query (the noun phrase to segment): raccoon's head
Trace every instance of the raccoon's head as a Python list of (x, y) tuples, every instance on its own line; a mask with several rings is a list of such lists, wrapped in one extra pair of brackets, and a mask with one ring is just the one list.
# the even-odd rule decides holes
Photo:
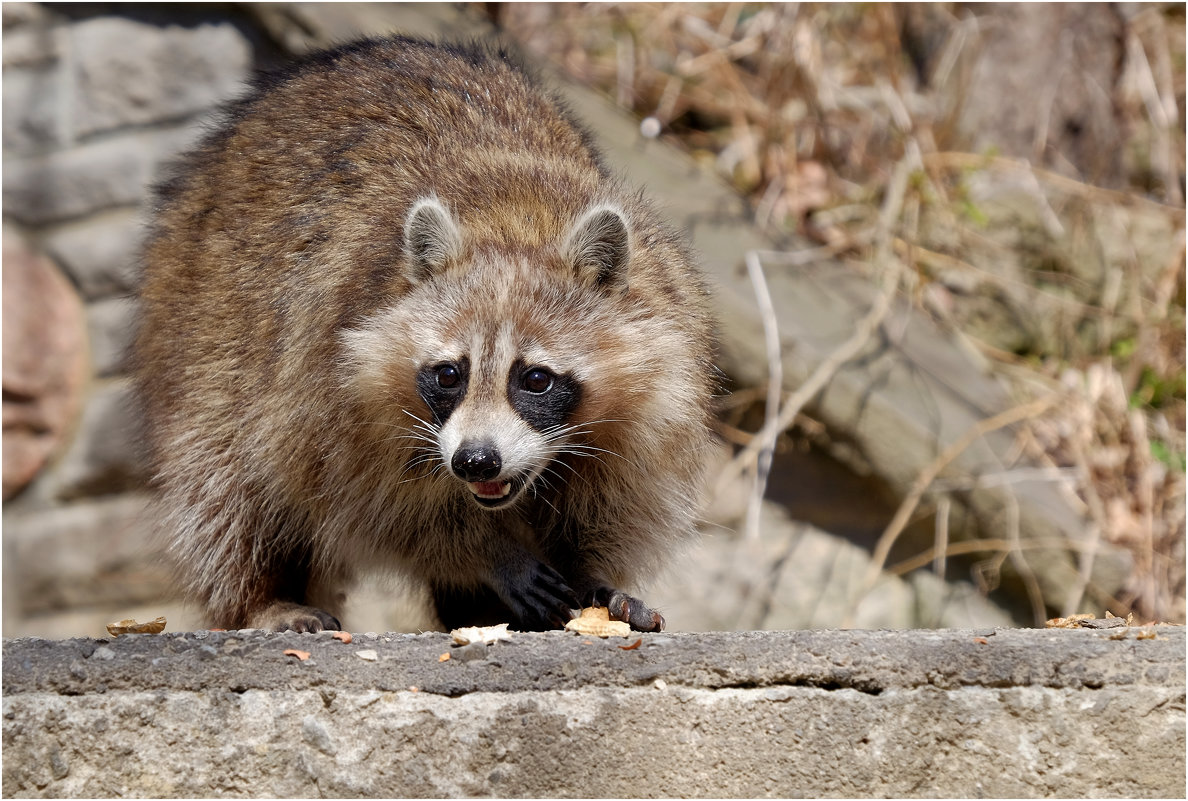
[[(412, 207), (405, 226), (405, 262), (411, 288), (398, 304), (375, 317), (370, 328), (347, 333), (347, 341), (357, 354), (366, 349), (373, 370), (378, 369), (390, 403), (402, 406), (413, 440), (436, 451), (425, 458), (463, 482), (476, 503), (491, 510), (510, 506), (539, 480), (555, 485), (572, 477), (550, 466), (560, 453), (591, 453), (586, 437), (595, 421), (574, 416), (591, 393), (600, 333), (613, 342), (605, 299), (624, 293), (630, 239), (624, 214), (611, 206), (596, 206), (577, 219), (556, 244), (535, 255), (469, 247), (463, 230), (438, 199), (425, 198)], [(374, 355), (379, 348), (387, 349), (385, 362), (377, 368)], [(399, 381), (398, 371), (412, 380)]]

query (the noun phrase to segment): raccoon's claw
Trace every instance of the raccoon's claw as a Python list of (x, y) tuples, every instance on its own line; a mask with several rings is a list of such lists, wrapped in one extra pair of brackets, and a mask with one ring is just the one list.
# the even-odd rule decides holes
[(610, 618), (628, 623), (633, 630), (644, 632), (657, 632), (664, 629), (665, 621), (662, 615), (649, 607), (640, 600), (613, 588), (604, 586), (592, 592), (591, 605), (607, 607)]
[(525, 629), (541, 629), (562, 628), (574, 615), (573, 610), (580, 606), (576, 595), (560, 574), (548, 566), (538, 562), (520, 578), (516, 586), (510, 588), (507, 604)]
[(324, 630), (336, 631), (341, 629), (341, 624), (334, 616), (320, 609), (295, 603), (278, 601), (250, 617), (251, 628), (261, 628), (279, 632), (290, 631), (301, 633), (316, 633)]

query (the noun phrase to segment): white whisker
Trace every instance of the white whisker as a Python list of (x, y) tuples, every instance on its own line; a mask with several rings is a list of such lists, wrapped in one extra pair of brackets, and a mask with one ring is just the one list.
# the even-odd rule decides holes
[(542, 494), (537, 490), (536, 483), (539, 482), (549, 489), (555, 491), (551, 484), (545, 479), (543, 473), (538, 475), (528, 487), (533, 496), (544, 503), (552, 509), (555, 513), (560, 514), (559, 510)]

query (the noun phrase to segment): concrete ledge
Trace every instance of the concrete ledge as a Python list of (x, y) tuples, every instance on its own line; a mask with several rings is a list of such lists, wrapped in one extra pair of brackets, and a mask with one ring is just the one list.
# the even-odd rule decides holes
[[(127, 636), (114, 640), (5, 640), (3, 648), (3, 791), (5, 796), (719, 796), (1185, 796), (1185, 635), (1182, 627), (1159, 627), (1159, 639), (1138, 640), (1137, 630), (847, 631), (644, 635), (634, 650), (621, 649), (635, 640), (597, 640), (564, 633), (524, 634), (490, 646), (452, 647), (446, 634), (358, 636), (348, 645), (323, 635), (242, 632)], [(312, 654), (305, 662), (282, 652), (295, 648)]]

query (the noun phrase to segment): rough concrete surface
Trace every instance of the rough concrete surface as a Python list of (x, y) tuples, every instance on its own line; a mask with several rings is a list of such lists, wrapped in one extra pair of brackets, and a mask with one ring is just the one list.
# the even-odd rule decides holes
[[(1183, 627), (1157, 627), (1158, 639), (1138, 639), (1139, 630), (821, 631), (641, 635), (639, 639), (598, 640), (560, 632), (514, 635), (512, 641), (459, 648), (444, 634), (357, 636), (348, 644), (320, 635), (220, 632), (127, 636), (112, 640), (5, 639), (3, 654), (3, 792), (5, 796), (693, 796), (1012, 796), (1185, 796), (1185, 636)], [(305, 662), (284, 652), (287, 648), (310, 652)]]

